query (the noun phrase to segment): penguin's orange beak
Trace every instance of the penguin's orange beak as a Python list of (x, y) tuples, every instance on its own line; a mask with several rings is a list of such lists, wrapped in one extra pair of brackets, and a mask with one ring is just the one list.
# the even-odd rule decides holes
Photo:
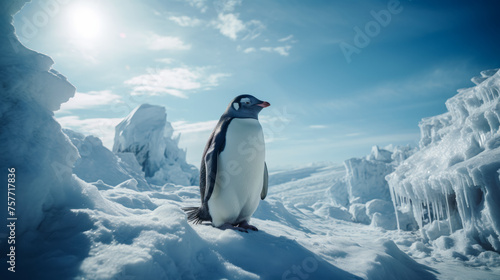
[(270, 105), (270, 103), (265, 101), (264, 101), (261, 103), (256, 105), (261, 107), (264, 108), (271, 106)]

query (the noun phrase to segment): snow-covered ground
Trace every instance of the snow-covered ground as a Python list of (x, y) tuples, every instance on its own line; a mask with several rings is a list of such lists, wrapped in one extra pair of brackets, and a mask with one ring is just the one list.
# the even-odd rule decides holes
[[(0, 74), (1, 91), (0, 170), (3, 178), (15, 168), (15, 244), (9, 242), (13, 230), (3, 225), (0, 232), (1, 279), (500, 279), (500, 256), (497, 251), (499, 215), (498, 184), (498, 74), (485, 72), (477, 87), (463, 91), (448, 103), (451, 113), (423, 121), (423, 143), (419, 150), (406, 147), (374, 147), (368, 157), (346, 160), (343, 166), (328, 164), (315, 164), (296, 169), (271, 172), (268, 198), (260, 203), (252, 221), (260, 230), (256, 232), (221, 231), (208, 225), (190, 225), (180, 207), (199, 205), (199, 188), (193, 182), (193, 168), (185, 163), (183, 150), (178, 149), (163, 107), (142, 104), (118, 125), (114, 153), (104, 147), (99, 139), (61, 128), (52, 114), (75, 93), (75, 89), (62, 75), (51, 69), (53, 62), (49, 57), (26, 48), (17, 41), (11, 23), (13, 14), (21, 8), (25, 1), (2, 1), (0, 5)], [(470, 175), (472, 184), (437, 186), (437, 177), (424, 174), (446, 174), (440, 182), (451, 182), (455, 175)], [(458, 196), (456, 212), (438, 213), (442, 220), (429, 221), (448, 199), (447, 194)], [(437, 151), (445, 165), (431, 165), (433, 151)], [(453, 138), (465, 148), (464, 154), (453, 153)], [(474, 194), (461, 202), (459, 192)], [(2, 191), (0, 200), (7, 201), (7, 192)], [(1, 211), (1, 219), (7, 222), (7, 212)], [(6, 269), (14, 266), (15, 273)], [(394, 212), (393, 199), (398, 210)]]

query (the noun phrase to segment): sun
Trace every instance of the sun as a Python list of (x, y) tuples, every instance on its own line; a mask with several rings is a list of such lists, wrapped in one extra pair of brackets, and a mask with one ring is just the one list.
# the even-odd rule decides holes
[(78, 39), (78, 41), (84, 41), (88, 43), (98, 38), (102, 33), (103, 27), (103, 18), (98, 9), (89, 5), (82, 4), (73, 6), (69, 12), (68, 16), (69, 16), (68, 28), (73, 38)]

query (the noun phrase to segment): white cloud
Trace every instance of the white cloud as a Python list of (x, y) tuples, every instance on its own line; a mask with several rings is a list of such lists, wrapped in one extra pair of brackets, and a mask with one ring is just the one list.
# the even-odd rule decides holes
[(288, 56), (289, 54), (289, 52), (292, 47), (288, 45), (287, 46), (269, 47), (261, 47), (260, 50), (268, 52), (274, 52), (279, 54), (283, 56)]
[(252, 47), (248, 47), (250, 48), (246, 48), (246, 49), (242, 51), (245, 53), (251, 53), (256, 51), (256, 49)]
[(186, 0), (186, 2), (190, 4), (190, 6), (197, 8), (203, 13), (206, 12), (207, 8), (206, 3), (205, 5), (206, 0)]
[(155, 61), (167, 64), (172, 64), (175, 60), (171, 58), (158, 58), (160, 59), (155, 59)]
[(193, 27), (198, 26), (202, 24), (202, 22), (200, 19), (188, 17), (189, 16), (182, 16), (178, 17), (174, 16), (172, 16), (168, 19), (174, 22), (180, 26), (185, 27)]
[(283, 42), (291, 40), (293, 37), (293, 35), (289, 35), (289, 36), (279, 39), (278, 42)]
[(216, 73), (214, 74), (210, 74), (206, 79), (206, 86), (208, 90), (208, 88), (217, 87), (219, 84), (219, 80), (223, 78), (229, 77), (232, 75), (225, 73)]
[(275, 47), (274, 50), (274, 51), (283, 56), (287, 56), (289, 55), (289, 51), (291, 48), (291, 46), (283, 46), (279, 47)]
[(240, 6), (242, 4), (242, 0), (219, 0), (214, 2), (214, 4), (216, 12), (220, 14), (221, 13), (225, 13), (232, 12), (235, 10), (236, 6)]
[(220, 33), (234, 40), (238, 39), (241, 35), (242, 40), (252, 40), (260, 36), (261, 32), (266, 28), (264, 24), (258, 20), (252, 20), (244, 22), (239, 18), (239, 14), (235, 12), (237, 6), (241, 6), (243, 0), (218, 0), (213, 3), (218, 17), (216, 21), (212, 21), (212, 25), (220, 31)]
[(219, 120), (211, 120), (209, 121), (200, 122), (194, 123), (190, 123), (186, 121), (182, 121), (172, 122), (172, 125), (174, 129), (175, 133), (184, 135), (185, 134), (200, 132), (212, 131), (216, 125), (218, 121)]
[(259, 36), (266, 27), (263, 23), (257, 20), (252, 20), (245, 22), (239, 19), (239, 14), (235, 13), (218, 13), (218, 19), (212, 22), (212, 25), (219, 30), (221, 34), (235, 40), (242, 35), (242, 40), (253, 40)]
[(265, 26), (263, 23), (257, 20), (252, 20), (245, 23), (245, 28), (246, 34), (243, 38), (243, 40), (253, 40), (259, 36), (266, 27)]
[(63, 128), (68, 128), (81, 133), (85, 135), (93, 135), (100, 138), (104, 146), (111, 150), (113, 145), (114, 140), (115, 128), (118, 123), (123, 119), (121, 118), (99, 118), (81, 119), (77, 116), (67, 116), (63, 117), (58, 117), (57, 120)]
[(104, 90), (102, 91), (93, 91), (85, 93), (76, 92), (74, 97), (73, 97), (67, 102), (62, 104), (60, 111), (65, 111), (82, 109), (86, 109), (122, 102), (122, 96), (115, 94), (108, 90)]
[(207, 90), (218, 85), (221, 78), (230, 76), (230, 74), (220, 73), (208, 74), (209, 67), (198, 67), (194, 68), (184, 67), (178, 67), (174, 68), (154, 69), (147, 69), (148, 74), (140, 75), (126, 81), (125, 84), (133, 86), (133, 95), (155, 95), (168, 94), (183, 98), (187, 98), (187, 93), (198, 90)]
[(324, 129), (328, 127), (329, 126), (323, 125), (310, 125), (309, 128), (314, 129)]
[(236, 14), (228, 13), (230, 14), (219, 14), (218, 17), (218, 21), (216, 24), (216, 26), (222, 34), (234, 40), (236, 40), (238, 36), (238, 35), (241, 31), (245, 30), (245, 24), (237, 17), (240, 15)]
[(356, 133), (351, 133), (344, 135), (347, 137), (354, 137), (363, 135), (363, 134), (359, 132), (354, 132)]
[(148, 39), (148, 45), (149, 49), (154, 50), (189, 50), (192, 46), (184, 43), (181, 39), (177, 37), (167, 36), (161, 36), (156, 34), (152, 34)]

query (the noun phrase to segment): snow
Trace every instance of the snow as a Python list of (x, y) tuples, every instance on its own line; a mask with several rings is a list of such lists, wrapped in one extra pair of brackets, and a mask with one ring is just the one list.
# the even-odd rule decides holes
[(100, 180), (106, 185), (115, 186), (131, 179), (135, 180), (139, 188), (145, 190), (149, 189), (150, 187), (146, 180), (142, 168), (138, 163), (133, 154), (129, 153), (121, 153), (115, 154), (104, 147), (102, 142), (99, 138), (92, 136), (85, 136), (77, 132), (72, 131), (68, 129), (63, 129), (63, 131), (70, 139), (73, 144), (78, 150), (80, 156), (74, 164), (73, 171), (77, 176), (87, 182), (96, 182)]
[[(16, 273), (6, 270), (7, 230), (3, 225), (0, 232), (1, 279), (498, 279), (500, 275), (500, 254), (491, 249), (498, 240), (498, 205), (496, 201), (499, 173), (494, 159), (498, 157), (497, 132), (484, 130), (484, 123), (494, 124), (498, 105), (497, 74), (483, 81), (478, 87), (464, 91), (446, 105), (459, 111), (423, 122), (423, 144), (419, 151), (406, 147), (374, 147), (367, 158), (346, 160), (344, 166), (324, 163), (294, 169), (270, 172), (268, 197), (261, 202), (251, 221), (260, 231), (248, 233), (216, 229), (207, 224), (189, 225), (181, 208), (199, 203), (199, 191), (193, 176), (197, 171), (185, 163), (185, 151), (179, 150), (163, 106), (140, 105), (117, 126), (114, 152), (107, 150), (98, 138), (63, 129), (53, 117), (53, 111), (75, 94), (75, 89), (64, 77), (51, 69), (53, 62), (50, 58), (21, 46), (13, 34), (12, 17), (26, 1), (0, 2), (0, 80), (2, 91), (0, 98), (1, 131), (0, 168), (5, 179), (7, 168), (15, 167), (16, 174)], [(429, 218), (427, 204), (430, 209), (439, 209), (440, 220), (434, 219), (425, 225), (424, 236), (410, 231), (417, 222), (423, 227), (420, 213)], [(470, 148), (463, 154), (454, 153), (451, 137)], [(409, 230), (397, 232), (392, 198), (397, 198), (399, 227)], [(382, 179), (393, 170), (388, 186)], [(426, 208), (418, 205), (428, 197)], [(2, 219), (6, 222), (6, 211), (1, 211)], [(3, 190), (0, 200), (8, 201)], [(476, 236), (481, 242), (470, 242)]]

